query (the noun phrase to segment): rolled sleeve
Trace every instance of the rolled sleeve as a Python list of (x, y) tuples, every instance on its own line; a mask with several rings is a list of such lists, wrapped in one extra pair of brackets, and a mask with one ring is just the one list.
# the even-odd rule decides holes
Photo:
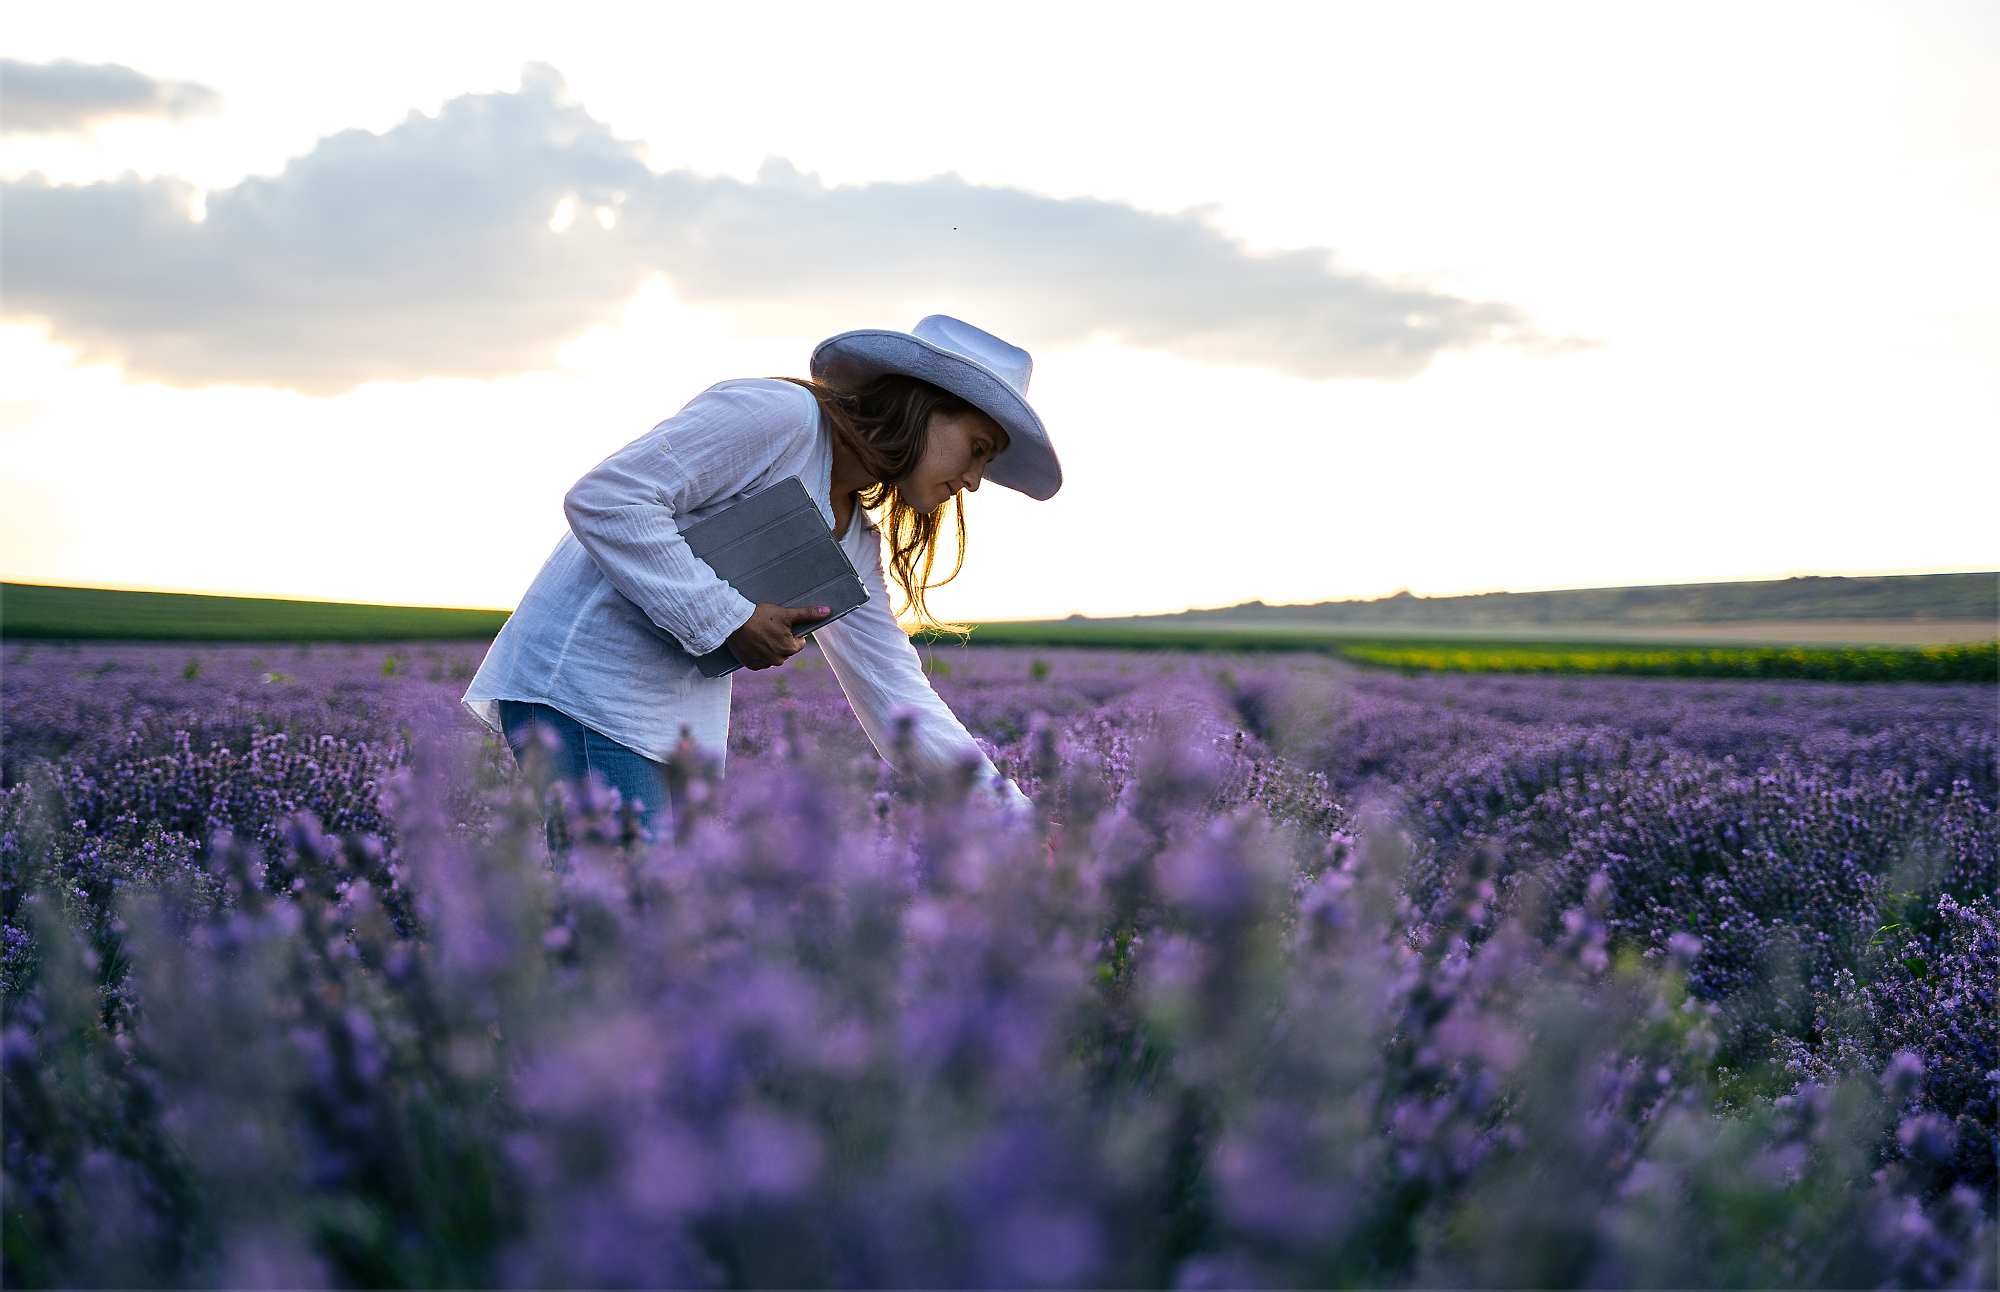
[(691, 515), (768, 485), (772, 462), (786, 460), (801, 440), (818, 434), (818, 408), (811, 393), (789, 383), (747, 380), (711, 388), (676, 415), (587, 473), (566, 495), (563, 507), (572, 533), (611, 585), (693, 656), (714, 651), (755, 612), (751, 603), (692, 553), (680, 531)]

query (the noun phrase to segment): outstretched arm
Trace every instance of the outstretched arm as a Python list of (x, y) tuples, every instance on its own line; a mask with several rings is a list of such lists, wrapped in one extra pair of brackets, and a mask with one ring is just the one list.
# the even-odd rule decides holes
[[(879, 537), (870, 532), (862, 545), (865, 558), (854, 562), (870, 595), (865, 604), (814, 634), (863, 728), (882, 757), (903, 773), (924, 778), (945, 779), (970, 762), (978, 786), (991, 788), (1003, 802), (1023, 804), (1027, 801), (1011, 781), (1003, 779), (960, 721), (936, 693), (922, 667), (922, 661), (892, 613), (880, 559)], [(906, 715), (911, 721), (907, 761), (898, 746), (897, 720)]]

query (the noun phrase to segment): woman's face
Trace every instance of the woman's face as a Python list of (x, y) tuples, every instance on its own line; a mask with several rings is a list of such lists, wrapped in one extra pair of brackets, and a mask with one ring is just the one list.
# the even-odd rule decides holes
[(962, 489), (977, 492), (988, 463), (1009, 445), (1009, 435), (991, 416), (976, 410), (958, 414), (932, 413), (925, 451), (916, 469), (897, 487), (903, 499), (921, 513), (930, 514)]

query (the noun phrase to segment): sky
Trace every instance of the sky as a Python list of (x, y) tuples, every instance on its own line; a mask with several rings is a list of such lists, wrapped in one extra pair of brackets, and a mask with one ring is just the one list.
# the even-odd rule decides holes
[(1245, 602), (2000, 567), (1992, 500), (2000, 439), (2000, 7), (1989, 3), (921, 5), (400, 3), (321, 6), (201, 3), (15, 7), (1, 41), (0, 575), (16, 580), (510, 608), (563, 531), (561, 496), (584, 471), (721, 379), (803, 373), (819, 338), (948, 312), (1033, 352), (1032, 400), (1064, 461), (1065, 487), (1043, 504), (990, 485), (971, 500), (966, 572), (930, 600), (939, 615), (969, 620), (1139, 613)]

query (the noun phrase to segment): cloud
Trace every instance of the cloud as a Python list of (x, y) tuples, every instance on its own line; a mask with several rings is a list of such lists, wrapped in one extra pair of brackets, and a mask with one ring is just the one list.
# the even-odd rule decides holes
[(194, 82), (158, 79), (119, 64), (88, 64), (66, 59), (43, 64), (0, 58), (0, 135), (83, 134), (102, 122), (121, 119), (160, 119), (174, 124), (191, 117), (219, 112), (223, 97), (211, 88)]
[(1413, 377), (1443, 352), (1499, 344), (1536, 349), (1552, 344), (1516, 305), (1460, 299), (1415, 280), (1390, 280), (1342, 268), (1328, 249), (1254, 252), (1197, 213), (1162, 214), (1096, 198), (1062, 200), (943, 175), (920, 181), (831, 187), (776, 160), (751, 181), (648, 168), (643, 144), (619, 139), (571, 98), (554, 69), (530, 64), (518, 92), (461, 96), (378, 135), (355, 129), (325, 138), (279, 173), (206, 193), (204, 219), (193, 217), (193, 187), (169, 176), (56, 187), (38, 176), (8, 183), (0, 255), (8, 266), (7, 317), (38, 322), (87, 359), (118, 361), (130, 376), (185, 387), (243, 383), (335, 394), (371, 379), (488, 378), (559, 367), (555, 351), (595, 325), (616, 322), (641, 283), (663, 273), (683, 303), (716, 306), (792, 334), (913, 321), (918, 312), (945, 307), (1026, 345), (1076, 343), (1096, 334), (1210, 363), (1254, 365), (1306, 379)]

